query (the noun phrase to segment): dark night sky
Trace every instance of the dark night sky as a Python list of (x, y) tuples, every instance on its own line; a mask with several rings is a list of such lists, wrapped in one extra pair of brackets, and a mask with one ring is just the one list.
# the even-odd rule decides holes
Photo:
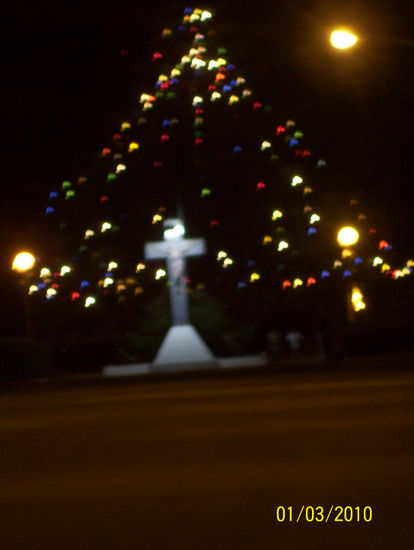
[[(328, 2), (320, 0), (284, 0), (272, 3), (261, 0), (245, 2), (218, 2), (200, 7), (212, 8), (216, 17), (216, 28), (231, 59), (245, 76), (258, 98), (274, 105), (282, 123), (292, 117), (321, 157), (326, 159), (335, 174), (331, 185), (352, 190), (366, 202), (369, 213), (375, 213), (393, 242), (410, 252), (412, 226), (412, 150), (414, 62), (413, 4), (405, 0)], [(177, 25), (185, 5), (177, 2), (98, 2), (87, 0), (81, 3), (73, 2), (17, 3), (9, 15), (2, 51), (6, 61), (3, 71), (2, 109), (3, 133), (6, 143), (3, 147), (1, 270), (8, 269), (10, 258), (19, 246), (36, 246), (36, 228), (43, 213), (48, 192), (63, 179), (79, 173), (106, 143), (121, 121), (135, 111), (139, 94), (153, 85), (151, 59), (164, 27)], [(335, 53), (327, 44), (327, 30), (337, 23), (348, 24), (365, 37), (358, 49), (346, 54)], [(384, 40), (386, 37), (413, 40), (413, 45)], [(119, 56), (122, 49), (129, 49), (128, 57)]]

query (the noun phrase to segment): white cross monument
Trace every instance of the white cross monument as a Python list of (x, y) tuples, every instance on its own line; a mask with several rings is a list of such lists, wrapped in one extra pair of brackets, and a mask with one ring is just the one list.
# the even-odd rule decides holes
[(166, 219), (163, 224), (164, 228), (164, 241), (150, 242), (145, 244), (145, 256), (146, 260), (166, 259), (171, 312), (171, 326), (160, 348), (152, 365), (155, 370), (180, 370), (197, 367), (218, 367), (218, 361), (192, 325), (190, 321), (185, 269), (186, 265), (186, 257), (197, 256), (206, 253), (205, 239), (184, 239), (185, 227), (180, 219)]

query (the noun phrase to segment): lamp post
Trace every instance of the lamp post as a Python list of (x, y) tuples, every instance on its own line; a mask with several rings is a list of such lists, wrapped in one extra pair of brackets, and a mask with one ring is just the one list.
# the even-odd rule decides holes
[[(346, 292), (347, 296), (347, 309), (348, 319), (352, 322), (355, 318), (355, 313), (365, 309), (366, 305), (364, 301), (364, 297), (359, 287), (353, 284), (352, 288), (348, 287)], [(343, 252), (349, 247), (355, 245), (359, 239), (359, 234), (357, 230), (351, 226), (344, 226), (337, 232), (337, 243), (343, 248)], [(352, 252), (349, 251), (351, 256)]]
[(25, 333), (26, 337), (32, 337), (32, 328), (30, 307), (27, 289), (30, 273), (35, 264), (35, 257), (30, 252), (24, 251), (17, 254), (14, 258), (12, 264), (12, 270), (22, 275), (21, 276), (20, 283), (23, 288), (24, 314), (25, 318)]

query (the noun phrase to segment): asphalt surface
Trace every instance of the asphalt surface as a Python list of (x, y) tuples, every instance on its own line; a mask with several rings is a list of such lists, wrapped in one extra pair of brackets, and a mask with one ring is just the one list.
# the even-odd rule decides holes
[[(0, 400), (0, 548), (40, 550), (77, 549), (215, 549), (376, 549), (413, 550), (413, 416), (414, 372), (410, 369), (393, 371), (391, 363), (386, 369), (363, 371), (345, 367), (317, 372), (236, 374), (230, 376), (82, 384), (42, 383), (4, 390)], [(370, 522), (356, 521), (356, 508), (351, 522), (333, 521), (345, 516), (336, 508), (325, 521), (331, 506), (351, 506), (372, 507), (373, 516)], [(324, 522), (306, 522), (312, 518), (312, 508), (303, 508), (300, 520), (296, 521), (302, 506), (325, 506)], [(279, 506), (292, 507), (293, 521), (277, 522), (276, 511)]]

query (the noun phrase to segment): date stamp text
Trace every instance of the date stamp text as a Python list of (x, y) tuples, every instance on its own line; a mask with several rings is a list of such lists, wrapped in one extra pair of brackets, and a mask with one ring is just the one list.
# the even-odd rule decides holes
[(294, 523), (304, 522), (309, 523), (326, 523), (330, 522), (337, 523), (350, 523), (354, 522), (363, 523), (370, 523), (373, 519), (373, 511), (371, 506), (337, 506), (331, 505), (330, 507), (318, 506), (308, 506), (302, 505), (302, 507), (284, 506), (278, 506), (276, 509), (276, 520), (279, 524), (287, 522)]

